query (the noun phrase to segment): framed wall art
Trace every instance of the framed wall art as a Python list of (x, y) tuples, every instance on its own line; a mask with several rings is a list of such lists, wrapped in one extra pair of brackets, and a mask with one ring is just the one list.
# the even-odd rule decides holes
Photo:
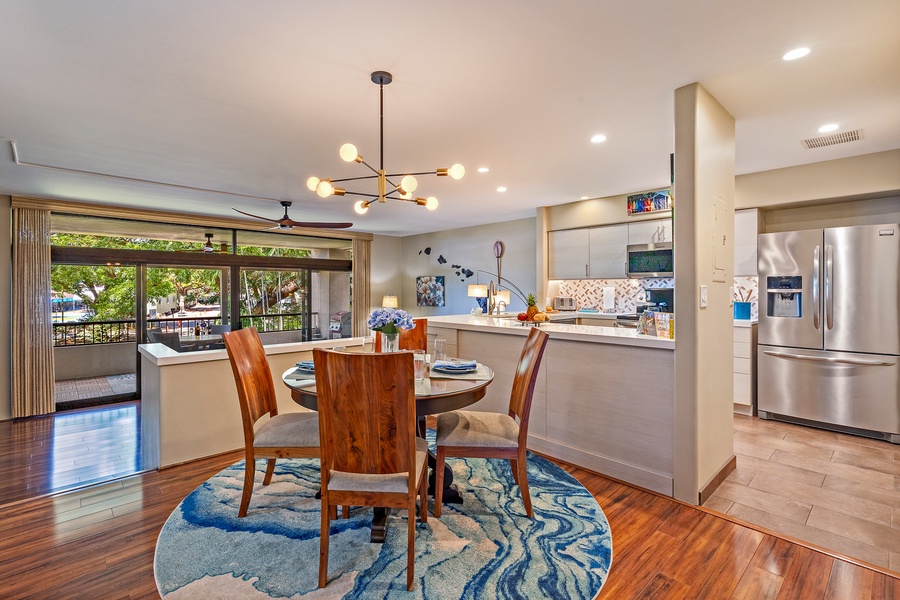
[(445, 280), (444, 276), (416, 276), (416, 290), (417, 306), (437, 307), (441, 307), (445, 305)]

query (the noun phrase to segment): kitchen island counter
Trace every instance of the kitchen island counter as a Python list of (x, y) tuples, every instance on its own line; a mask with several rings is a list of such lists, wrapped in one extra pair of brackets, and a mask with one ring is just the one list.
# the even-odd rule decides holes
[[(556, 324), (550, 322), (539, 325), (550, 336), (535, 384), (528, 436), (528, 449), (667, 495), (673, 495), (674, 419), (674, 341), (642, 335), (629, 328)], [(429, 348), (437, 337), (445, 339), (448, 355), (484, 362), (492, 367), (495, 377), (484, 398), (467, 409), (506, 413), (519, 357), (530, 327), (510, 319), (468, 315), (428, 317)]]
[[(632, 328), (561, 324), (552, 321), (539, 324), (541, 329), (551, 334), (553, 339), (567, 340), (674, 350), (675, 340), (644, 335)], [(530, 325), (524, 324), (513, 318), (501, 318), (472, 315), (428, 316), (429, 328), (436, 327), (474, 331), (488, 331), (505, 335), (514, 335), (527, 336)]]

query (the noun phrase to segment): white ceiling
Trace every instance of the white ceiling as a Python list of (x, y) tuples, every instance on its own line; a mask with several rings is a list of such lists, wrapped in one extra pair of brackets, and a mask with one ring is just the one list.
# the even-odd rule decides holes
[[(736, 119), (738, 174), (900, 148), (900, 3), (896, 0), (756, 0), (752, 2), (603, 0), (411, 2), (160, 0), (150, 2), (38, 0), (0, 0), (0, 192), (234, 217), (231, 207), (280, 218), (279, 199), (292, 200), (294, 220), (354, 221), (356, 230), (392, 235), (405, 235), (534, 216), (534, 207), (668, 186), (673, 138), (673, 90), (700, 81)], [(389, 171), (426, 171), (460, 162), (468, 169), (463, 180), (422, 176), (416, 195), (436, 195), (442, 203), (435, 213), (399, 201), (373, 206), (365, 217), (354, 214), (350, 197), (321, 200), (304, 186), (309, 175), (338, 178), (368, 175), (364, 166), (344, 163), (337, 154), (341, 144), (352, 140), (369, 163), (378, 164), (378, 87), (369, 80), (373, 70), (390, 70), (395, 80), (385, 88), (385, 168)], [(860, 141), (808, 151), (800, 142), (827, 121), (864, 132)], [(16, 140), (20, 161), (118, 176), (114, 178), (16, 165), (9, 140)], [(806, 45), (813, 53), (795, 62), (781, 61), (782, 53)], [(346, 187), (374, 193), (373, 181)], [(588, 142), (595, 132), (609, 136), (603, 145)], [(163, 182), (173, 186), (142, 183), (124, 178)]]

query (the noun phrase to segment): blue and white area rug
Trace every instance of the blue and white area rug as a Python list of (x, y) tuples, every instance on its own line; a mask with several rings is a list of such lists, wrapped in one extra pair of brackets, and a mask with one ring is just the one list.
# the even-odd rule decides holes
[[(526, 517), (518, 486), (514, 486), (508, 460), (448, 459), (464, 503), (444, 506), (439, 520), (430, 509), (428, 524), (416, 523), (415, 591), (406, 592), (406, 513), (397, 510), (389, 519), (388, 538), (384, 544), (369, 543), (372, 508), (352, 508), (350, 519), (332, 521), (328, 587), (317, 588), (319, 548), (320, 504), (314, 497), (319, 485), (319, 462), (307, 459), (278, 460), (271, 485), (255, 487), (247, 517), (237, 519), (243, 476), (243, 460), (206, 481), (181, 502), (166, 522), (158, 538), (154, 567), (158, 589), (166, 600), (213, 598), (219, 599), (258, 598), (425, 598), (430, 600), (499, 598), (520, 599), (592, 599), (599, 593), (611, 566), (612, 546), (608, 521), (593, 497), (577, 480), (549, 461), (529, 453), (528, 470), (535, 519)], [(257, 483), (263, 479), (263, 470), (257, 469)]]

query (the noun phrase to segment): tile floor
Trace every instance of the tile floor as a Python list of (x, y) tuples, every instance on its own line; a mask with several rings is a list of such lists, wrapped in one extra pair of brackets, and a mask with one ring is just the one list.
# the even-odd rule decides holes
[(74, 402), (133, 393), (136, 391), (136, 373), (128, 373), (117, 375), (68, 380), (55, 381), (55, 404)]
[(735, 415), (734, 447), (737, 458), (737, 468), (706, 502), (704, 506), (740, 519), (847, 556), (900, 573), (900, 446), (886, 442), (739, 415)]

